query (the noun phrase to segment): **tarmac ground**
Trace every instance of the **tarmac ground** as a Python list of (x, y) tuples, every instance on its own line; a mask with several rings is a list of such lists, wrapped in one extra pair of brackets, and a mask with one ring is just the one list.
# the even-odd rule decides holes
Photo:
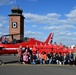
[(0, 58), (0, 60), (3, 60), (4, 64), (0, 65), (0, 75), (75, 75), (76, 73), (76, 66), (64, 65), (59, 65), (45, 64), (39, 64), (35, 65), (27, 64), (19, 64), (18, 61), (19, 60), (17, 54), (16, 56), (12, 55), (1, 55)]

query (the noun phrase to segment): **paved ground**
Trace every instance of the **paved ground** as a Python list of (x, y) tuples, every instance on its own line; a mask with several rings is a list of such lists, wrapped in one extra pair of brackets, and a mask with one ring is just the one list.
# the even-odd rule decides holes
[(0, 55), (0, 60), (1, 60), (6, 64), (14, 64), (18, 63), (19, 59), (17, 55), (14, 56), (13, 54), (11, 55), (5, 54), (7, 55)]
[(2, 60), (7, 64), (1, 65), (0, 66), (0, 75), (76, 75), (76, 66), (72, 66), (66, 65), (65, 66), (61, 65), (60, 66), (58, 65), (54, 65), (48, 64), (42, 65), (38, 64), (40, 65), (30, 65), (18, 64), (18, 57), (16, 56), (11, 55), (11, 56), (6, 55), (4, 56), (0, 56), (0, 59), (4, 59)]

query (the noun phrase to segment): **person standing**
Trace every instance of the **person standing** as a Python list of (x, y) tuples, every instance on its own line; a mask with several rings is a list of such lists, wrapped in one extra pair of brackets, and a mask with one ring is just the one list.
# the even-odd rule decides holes
[(23, 54), (23, 62), (24, 64), (28, 64), (29, 57), (28, 56), (28, 50), (26, 48), (26, 50)]
[(20, 63), (22, 64), (23, 60), (23, 54), (22, 49), (22, 45), (20, 45), (17, 51), (18, 52), (19, 62)]
[(73, 65), (74, 57), (73, 53), (70, 51), (69, 50), (68, 57), (68, 63), (69, 65)]
[(53, 47), (53, 53), (55, 53), (55, 55), (58, 51), (58, 46), (56, 42), (54, 42)]

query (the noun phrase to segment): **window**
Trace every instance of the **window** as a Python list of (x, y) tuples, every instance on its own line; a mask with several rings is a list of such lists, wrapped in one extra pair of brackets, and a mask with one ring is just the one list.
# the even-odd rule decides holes
[(17, 22), (12, 22), (12, 28), (17, 28)]

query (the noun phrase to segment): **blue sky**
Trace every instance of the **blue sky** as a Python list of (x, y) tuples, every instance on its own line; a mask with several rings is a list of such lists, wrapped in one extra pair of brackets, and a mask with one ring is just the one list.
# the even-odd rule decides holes
[(4, 34), (9, 34), (9, 19), (8, 14), (12, 13), (11, 12), (11, 8), (13, 7), (17, 7), (16, 6), (22, 9), (23, 10), (23, 14), (25, 17), (25, 24), (24, 22), (25, 29), (24, 34), (25, 32), (25, 36), (30, 37), (34, 37), (39, 40), (44, 41), (46, 39), (50, 32), (53, 32), (54, 33), (54, 37), (53, 42), (57, 42), (58, 45), (61, 42), (66, 45), (68, 46), (71, 45), (75, 45), (76, 43), (76, 0), (0, 0), (0, 36)]

